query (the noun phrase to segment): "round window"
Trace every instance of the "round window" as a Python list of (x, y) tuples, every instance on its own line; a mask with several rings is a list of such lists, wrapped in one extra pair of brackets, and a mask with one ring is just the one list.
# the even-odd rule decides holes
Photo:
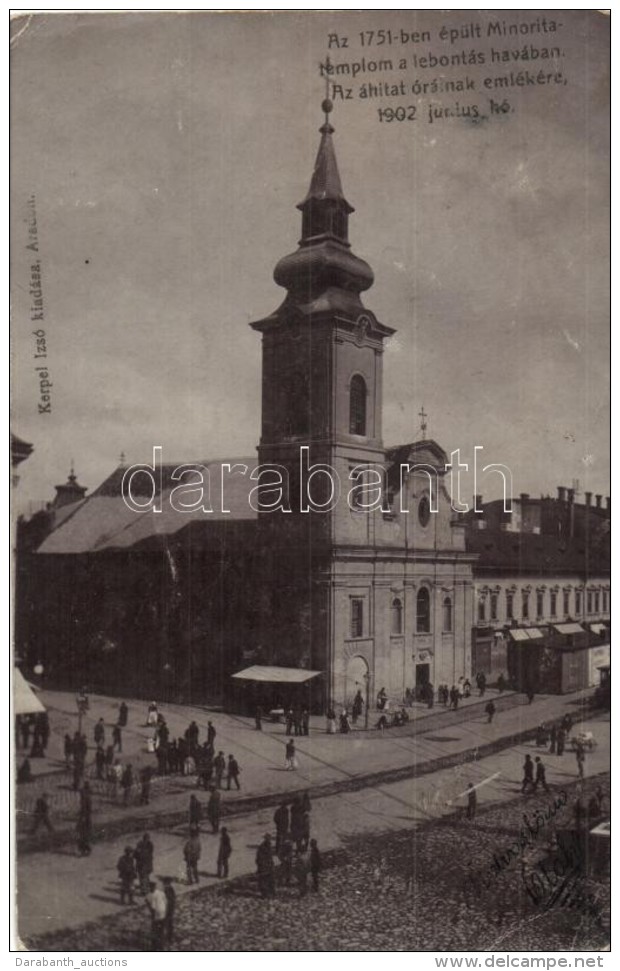
[(427, 526), (430, 518), (430, 504), (427, 496), (423, 496), (418, 505), (418, 516), (420, 524), (424, 527)]

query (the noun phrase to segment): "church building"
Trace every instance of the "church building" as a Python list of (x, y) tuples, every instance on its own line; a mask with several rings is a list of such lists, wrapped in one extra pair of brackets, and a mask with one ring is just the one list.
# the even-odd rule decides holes
[(373, 270), (350, 249), (349, 220), (354, 211), (344, 195), (335, 154), (327, 100), (319, 148), (308, 192), (301, 204), (301, 239), (295, 252), (278, 261), (273, 277), (286, 294), (277, 310), (250, 325), (262, 339), (262, 416), (257, 458), (233, 461), (260, 470), (257, 509), (249, 501), (253, 481), (234, 475), (235, 498), (229, 513), (175, 512), (169, 503), (173, 468), (164, 467), (160, 483), (163, 515), (131, 512), (124, 501), (125, 469), (121, 466), (90, 496), (63, 508), (63, 518), (31, 556), (18, 625), (22, 656), (44, 661), (51, 681), (85, 680), (95, 690), (135, 693), (204, 703), (230, 700), (233, 676), (251, 664), (312, 672), (314, 708), (350, 702), (358, 689), (370, 702), (382, 687), (394, 702), (401, 702), (407, 687), (456, 683), (460, 676), (472, 676), (473, 566), (478, 554), (466, 551), (466, 520), (452, 510), (446, 483), (448, 457), (432, 439), (386, 447), (382, 428), (384, 346), (395, 330), (362, 304), (362, 296), (373, 284)]

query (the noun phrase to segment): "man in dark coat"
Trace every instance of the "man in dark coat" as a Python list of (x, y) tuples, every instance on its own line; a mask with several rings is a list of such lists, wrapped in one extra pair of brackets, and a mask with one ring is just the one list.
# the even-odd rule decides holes
[(148, 893), (150, 880), (150, 876), (153, 871), (154, 846), (148, 833), (145, 833), (138, 843), (134, 852), (134, 856), (138, 878), (140, 882), (140, 888), (144, 894)]
[(125, 702), (121, 702), (119, 708), (119, 712), (118, 725), (124, 728), (127, 724), (128, 718), (128, 707)]
[(546, 781), (546, 772), (545, 767), (538, 755), (535, 759), (535, 772), (534, 791), (536, 791), (540, 783), (545, 791), (548, 791), (548, 785)]
[(521, 792), (525, 793), (528, 788), (534, 788), (534, 765), (530, 753), (526, 754), (523, 766), (523, 779)]
[(565, 740), (566, 736), (565, 731), (563, 727), (559, 727), (557, 731), (557, 755), (562, 757), (565, 747)]
[(207, 816), (211, 824), (213, 833), (217, 833), (219, 829), (221, 813), (221, 797), (219, 792), (217, 789), (211, 788), (211, 792), (208, 804), (207, 805)]
[(261, 731), (262, 729), (262, 717), (263, 715), (261, 706), (257, 706), (255, 710), (255, 726), (256, 730)]
[(226, 828), (222, 827), (218, 852), (217, 863), (217, 876), (220, 878), (227, 878), (229, 874), (229, 859), (232, 852), (231, 841)]
[(211, 721), (208, 721), (207, 732), (207, 741), (209, 745), (214, 746), (214, 742), (216, 737), (217, 732)]
[(310, 839), (310, 871), (312, 879), (312, 888), (314, 892), (319, 892), (319, 875), (321, 868), (321, 858), (316, 839)]
[(49, 805), (47, 799), (47, 793), (44, 792), (36, 801), (34, 812), (34, 821), (31, 835), (36, 834), (40, 825), (43, 824), (49, 832), (53, 832), (53, 828), (49, 818)]
[(483, 698), (486, 688), (486, 677), (484, 672), (479, 672), (476, 677), (476, 683), (479, 690), (479, 696)]
[(485, 711), (488, 717), (487, 724), (489, 724), (492, 722), (494, 715), (496, 711), (496, 707), (493, 701), (490, 699), (485, 707)]
[(549, 737), (550, 743), (549, 754), (555, 754), (556, 750), (557, 734), (557, 728), (555, 724), (552, 724)]
[(125, 848), (124, 854), (119, 859), (117, 865), (117, 870), (120, 880), (120, 901), (123, 905), (126, 901), (130, 904), (133, 904), (134, 882), (136, 878), (136, 872), (134, 852), (130, 846)]
[(134, 782), (132, 764), (128, 764), (124, 770), (121, 779), (121, 787), (123, 790), (123, 801), (124, 807), (128, 805)]
[(305, 737), (309, 735), (309, 712), (305, 707), (301, 713), (301, 719), (302, 733)]
[(352, 721), (353, 725), (356, 725), (357, 719), (361, 716), (364, 702), (362, 697), (361, 690), (358, 689), (353, 701), (352, 710)]
[(95, 745), (104, 744), (105, 736), (105, 727), (103, 718), (101, 717), (95, 725), (94, 728), (94, 739)]
[(186, 865), (188, 884), (199, 883), (198, 863), (201, 855), (201, 842), (196, 827), (190, 827), (190, 836), (185, 845), (184, 850), (184, 857)]
[(240, 769), (237, 761), (231, 753), (228, 758), (227, 775), (227, 789), (231, 790), (231, 781), (235, 783), (238, 791), (240, 788), (239, 777)]
[(256, 858), (257, 871), (259, 890), (262, 897), (275, 897), (274, 866), (270, 834), (266, 834), (257, 851)]
[(114, 725), (112, 731), (112, 743), (114, 748), (118, 750), (119, 753), (122, 752), (122, 736), (121, 727), (118, 725)]
[(219, 751), (213, 763), (215, 772), (215, 777), (216, 787), (219, 789), (222, 785), (222, 778), (226, 766), (226, 762), (223, 751)]
[(141, 770), (140, 777), (141, 790), (140, 791), (140, 804), (143, 805), (149, 804), (150, 798), (150, 792), (152, 772), (153, 771), (151, 766), (146, 766)]

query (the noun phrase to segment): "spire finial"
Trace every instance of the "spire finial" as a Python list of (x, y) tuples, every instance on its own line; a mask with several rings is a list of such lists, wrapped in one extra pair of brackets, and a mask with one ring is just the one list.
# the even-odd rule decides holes
[(334, 130), (330, 124), (329, 119), (329, 115), (333, 109), (333, 103), (329, 97), (330, 91), (330, 82), (329, 77), (331, 70), (331, 63), (328, 54), (325, 63), (320, 65), (321, 70), (325, 77), (325, 97), (322, 103), (321, 108), (325, 116), (324, 124), (319, 131), (332, 133)]
[(126, 457), (124, 451), (121, 451), (119, 459), (120, 467), (124, 467), (126, 463)]
[(420, 428), (422, 435), (422, 440), (425, 441), (426, 439), (426, 433), (428, 425), (426, 420), (428, 417), (424, 410), (424, 406), (422, 406), (421, 410), (418, 414), (421, 420), (420, 424)]
[(75, 459), (71, 458), (70, 463), (70, 468), (69, 481), (72, 482), (76, 480), (74, 465), (74, 460)]

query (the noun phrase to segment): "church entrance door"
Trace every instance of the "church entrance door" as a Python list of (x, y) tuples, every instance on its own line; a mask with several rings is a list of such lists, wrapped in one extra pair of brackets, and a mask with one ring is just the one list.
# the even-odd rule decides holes
[(347, 665), (346, 673), (345, 692), (345, 704), (351, 706), (358, 690), (361, 690), (365, 705), (367, 705), (369, 684), (368, 681), (369, 671), (367, 662), (362, 656), (355, 656), (350, 659)]

